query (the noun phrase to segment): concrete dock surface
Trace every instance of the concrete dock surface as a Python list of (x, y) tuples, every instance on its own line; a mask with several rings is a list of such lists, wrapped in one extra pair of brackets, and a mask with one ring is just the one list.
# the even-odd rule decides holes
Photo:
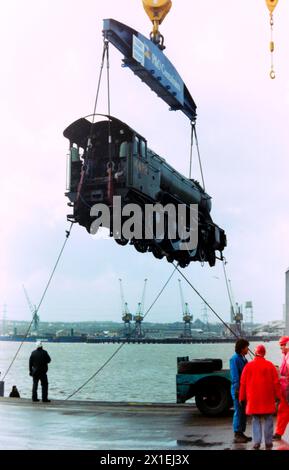
[[(79, 401), (67, 401), (53, 400), (49, 403), (34, 403), (30, 400), (24, 399), (0, 398), (0, 450), (148, 450), (152, 449), (165, 450), (252, 450), (252, 442), (245, 444), (233, 444), (232, 412), (223, 417), (209, 418), (202, 415), (193, 404), (126, 403)], [(289, 429), (283, 441), (274, 442), (273, 450), (289, 450)], [(251, 436), (251, 423), (249, 418), (246, 434)], [(264, 442), (260, 448), (264, 450)]]

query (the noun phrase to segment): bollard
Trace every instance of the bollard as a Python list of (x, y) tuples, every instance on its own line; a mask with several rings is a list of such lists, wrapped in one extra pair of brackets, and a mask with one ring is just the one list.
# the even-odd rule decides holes
[(0, 381), (0, 397), (4, 397), (4, 381)]

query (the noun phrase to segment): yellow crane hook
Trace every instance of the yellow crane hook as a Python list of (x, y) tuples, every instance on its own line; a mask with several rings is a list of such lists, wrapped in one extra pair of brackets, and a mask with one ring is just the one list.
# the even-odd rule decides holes
[(274, 13), (273, 12), (278, 2), (278, 0), (266, 0), (266, 3), (268, 8), (270, 12), (270, 13)]
[(274, 62), (273, 54), (274, 52), (275, 46), (273, 38), (273, 29), (274, 23), (273, 14), (274, 10), (278, 3), (278, 0), (265, 0), (270, 13), (270, 20), (271, 34), (271, 38), (269, 46), (270, 47), (271, 57), (271, 64), (270, 77), (271, 79), (275, 79)]
[(169, 12), (171, 8), (172, 4), (172, 0), (143, 0), (143, 6), (146, 12), (153, 24), (153, 30), (150, 35), (153, 42), (158, 45), (162, 49), (164, 49), (163, 42), (163, 37), (159, 31), (159, 26)]

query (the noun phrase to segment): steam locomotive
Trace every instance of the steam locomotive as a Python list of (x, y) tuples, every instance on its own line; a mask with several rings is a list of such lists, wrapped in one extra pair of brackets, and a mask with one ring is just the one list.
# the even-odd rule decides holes
[(64, 135), (69, 141), (69, 149), (67, 172), (67, 189), (66, 196), (70, 199), (68, 205), (73, 208), (73, 214), (68, 215), (68, 220), (78, 223), (90, 232), (96, 217), (92, 209), (96, 204), (104, 204), (110, 208), (112, 218), (113, 200), (114, 196), (121, 197), (121, 206), (133, 203), (139, 205), (143, 214), (147, 204), (168, 204), (177, 207), (181, 204), (185, 206), (189, 213), (191, 204), (196, 204), (198, 208), (197, 217), (197, 245), (192, 249), (180, 249), (180, 243), (186, 241), (177, 236), (172, 239), (168, 236), (168, 224), (161, 238), (152, 230), (153, 236), (149, 239), (142, 237), (123, 238), (122, 234), (115, 236), (109, 223), (110, 233), (120, 245), (131, 244), (138, 251), (143, 253), (149, 251), (158, 259), (166, 257), (169, 262), (176, 261), (182, 267), (188, 266), (191, 261), (208, 262), (210, 266), (214, 266), (216, 261), (216, 251), (220, 252), (220, 257), (226, 245), (226, 233), (213, 222), (210, 215), (211, 207), (211, 198), (197, 181), (185, 177), (179, 173), (161, 157), (148, 148), (146, 139), (126, 124), (114, 117), (105, 115), (94, 115), (77, 120), (65, 129)]

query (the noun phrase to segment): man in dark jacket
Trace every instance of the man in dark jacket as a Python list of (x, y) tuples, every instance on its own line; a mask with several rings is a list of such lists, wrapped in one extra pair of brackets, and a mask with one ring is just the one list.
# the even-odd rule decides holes
[(49, 354), (43, 348), (41, 341), (36, 341), (36, 349), (31, 354), (29, 361), (29, 372), (33, 379), (32, 397), (32, 401), (37, 402), (40, 400), (37, 397), (38, 382), (40, 380), (42, 388), (42, 402), (51, 402), (48, 399), (48, 381), (47, 377), (48, 365), (51, 361)]
[(245, 443), (252, 440), (252, 438), (247, 436), (244, 434), (246, 427), (246, 418), (245, 409), (240, 405), (239, 400), (239, 396), (240, 382), (242, 371), (248, 361), (245, 357), (248, 353), (249, 346), (249, 342), (245, 339), (239, 338), (235, 345), (235, 354), (231, 357), (230, 362), (231, 384), (231, 393), (233, 401), (234, 407), (233, 425), (234, 435), (234, 443)]

